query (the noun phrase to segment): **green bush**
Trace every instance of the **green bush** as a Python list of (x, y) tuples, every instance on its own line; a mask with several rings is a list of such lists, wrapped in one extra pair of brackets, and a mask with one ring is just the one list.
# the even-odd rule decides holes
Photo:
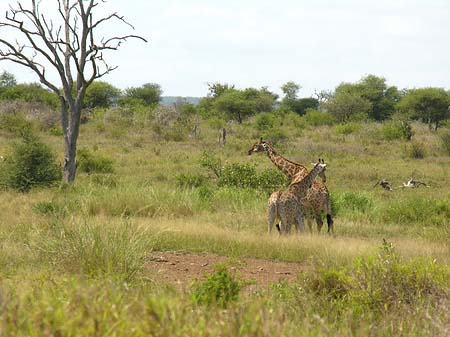
[(447, 130), (440, 132), (439, 135), (441, 146), (446, 153), (446, 154), (450, 155), (450, 130)]
[(422, 159), (426, 157), (426, 148), (424, 144), (420, 142), (414, 141), (404, 147), (405, 155), (410, 158), (415, 159)]
[(287, 178), (280, 170), (276, 169), (267, 169), (258, 174), (257, 179), (258, 188), (267, 191), (271, 192), (275, 190), (279, 190), (288, 185), (289, 182)]
[(332, 267), (321, 270), (310, 278), (306, 279), (306, 288), (312, 290), (316, 297), (320, 297), (326, 302), (333, 301), (334, 303), (339, 302), (340, 307), (352, 307), (354, 314), (363, 314), (368, 311), (376, 314), (384, 314), (398, 308), (408, 306), (412, 309), (418, 304), (433, 298), (448, 297), (447, 286), (450, 281), (450, 273), (447, 268), (439, 265), (428, 259), (418, 259), (407, 262), (403, 262), (391, 243), (384, 241), (378, 252), (369, 256), (357, 258), (352, 266), (338, 268)]
[(200, 165), (205, 168), (212, 172), (216, 177), (216, 178), (220, 178), (221, 177), (223, 168), (221, 160), (213, 154), (210, 153), (206, 151), (204, 151), (200, 159)]
[(269, 141), (274, 145), (276, 145), (285, 142), (288, 138), (288, 134), (283, 129), (279, 128), (272, 128), (263, 132), (263, 138)]
[(379, 212), (381, 221), (390, 223), (407, 224), (418, 223), (424, 225), (445, 225), (450, 217), (450, 202), (446, 200), (441, 200), (419, 197), (415, 197), (407, 200), (395, 200)]
[(332, 204), (336, 212), (339, 212), (345, 210), (355, 211), (360, 212), (364, 212), (368, 210), (373, 206), (373, 202), (371, 198), (363, 193), (359, 192), (345, 192), (334, 198)]
[(224, 308), (228, 306), (230, 302), (236, 301), (239, 297), (239, 293), (242, 287), (241, 283), (229, 272), (224, 264), (220, 264), (215, 267), (215, 271), (209, 275), (207, 275), (207, 279), (202, 282), (194, 282), (191, 293), (191, 298), (194, 303), (208, 306), (215, 305)]
[(361, 124), (360, 123), (352, 122), (346, 122), (348, 123), (339, 124), (335, 126), (335, 129), (336, 133), (344, 135), (347, 135), (358, 132), (361, 128)]
[(390, 121), (383, 123), (381, 129), (381, 133), (383, 138), (388, 141), (393, 140), (402, 139), (407, 140), (411, 140), (413, 134), (411, 126), (408, 122), (404, 121)]
[(273, 114), (269, 113), (261, 113), (257, 115), (256, 120), (256, 129), (259, 131), (264, 131), (270, 129), (274, 127), (274, 118)]
[(258, 186), (258, 179), (255, 166), (250, 164), (242, 164), (235, 163), (224, 166), (223, 170), (218, 182), (218, 186), (225, 186), (243, 188), (254, 188)]
[(333, 118), (331, 114), (327, 112), (324, 112), (313, 109), (307, 109), (305, 114), (302, 118), (304, 121), (306, 125), (313, 126), (332, 125), (333, 123)]
[(48, 186), (53, 185), (61, 179), (61, 171), (59, 166), (55, 159), (55, 157), (48, 146), (39, 141), (34, 135), (25, 135), (20, 141), (13, 143), (11, 155), (7, 157), (9, 159), (2, 164), (2, 174), (0, 178), (0, 184), (20, 191), (25, 192), (36, 186)]
[(113, 163), (112, 159), (105, 157), (98, 153), (95, 154), (85, 147), (77, 151), (77, 167), (81, 172), (90, 173), (96, 172), (97, 173), (113, 173)]
[(16, 136), (21, 136), (26, 135), (31, 132), (32, 128), (31, 122), (27, 120), (22, 114), (16, 113), (5, 113), (0, 115), (0, 129), (10, 132)]

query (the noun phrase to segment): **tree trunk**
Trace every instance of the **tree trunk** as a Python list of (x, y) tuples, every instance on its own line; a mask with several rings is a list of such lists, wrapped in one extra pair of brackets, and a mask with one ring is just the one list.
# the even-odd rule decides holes
[(66, 104), (62, 104), (62, 123), (64, 138), (64, 154), (63, 177), (63, 183), (73, 183), (75, 179), (77, 166), (76, 163), (76, 158), (77, 142), (79, 131), (81, 108), (75, 105), (69, 108)]

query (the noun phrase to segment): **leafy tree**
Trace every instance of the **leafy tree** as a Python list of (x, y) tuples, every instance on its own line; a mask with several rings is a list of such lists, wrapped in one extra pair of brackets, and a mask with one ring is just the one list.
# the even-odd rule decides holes
[(395, 110), (395, 105), (400, 98), (400, 94), (398, 90), (395, 86), (387, 86), (385, 78), (372, 75), (368, 75), (360, 80), (356, 85), (356, 89), (362, 97), (368, 100), (372, 106), (368, 114), (370, 118), (379, 121), (389, 118)]
[(289, 109), (294, 112), (300, 115), (305, 115), (307, 109), (317, 109), (319, 104), (318, 100), (314, 98), (311, 97), (307, 98), (296, 99), (289, 102)]
[[(350, 115), (356, 113), (366, 113), (369, 118), (380, 121), (389, 118), (395, 110), (395, 106), (401, 95), (395, 86), (388, 87), (384, 78), (372, 75), (368, 75), (356, 83), (341, 83), (336, 89), (334, 94), (324, 103), (324, 107), (328, 109), (336, 115), (347, 118)], [(350, 107), (352, 111), (345, 112), (346, 107)], [(344, 104), (340, 108), (339, 104)]]
[(2, 71), (4, 72), (0, 75), (0, 90), (3, 88), (8, 87), (12, 87), (18, 84), (14, 75), (6, 71)]
[[(108, 64), (105, 58), (104, 52), (117, 50), (127, 39), (136, 38), (145, 41), (142, 37), (135, 35), (102, 35), (96, 33), (101, 32), (106, 34), (112, 31), (103, 26), (114, 20), (130, 26), (123, 17), (115, 13), (108, 14), (103, 12), (104, 16), (97, 17), (94, 12), (101, 12), (104, 1), (94, 0), (56, 0), (56, 16), (52, 17), (43, 8), (42, 2), (37, 0), (30, 1), (30, 5), (26, 6), (19, 0), (16, 7), (11, 6), (7, 12), (5, 20), (0, 22), (0, 29), (6, 29), (0, 36), (0, 60), (6, 60), (31, 69), (38, 77), (41, 83), (51, 90), (58, 97), (61, 110), (61, 119), (64, 141), (63, 181), (72, 183), (75, 179), (76, 171), (76, 152), (83, 105), (87, 89), (93, 82), (117, 68)], [(54, 82), (47, 76), (50, 72), (58, 75), (59, 83)]]
[(298, 92), (301, 88), (302, 87), (298, 84), (292, 81), (289, 81), (281, 86), (281, 89), (285, 96), (284, 95), (283, 101), (288, 101), (297, 99), (297, 96)]
[(120, 89), (117, 88), (110, 84), (106, 82), (100, 81), (95, 81), (87, 88), (84, 104), (85, 107), (90, 108), (105, 108), (109, 107), (113, 105), (117, 102), (119, 98), (121, 93)]
[(268, 112), (272, 111), (275, 101), (274, 95), (270, 93), (264, 88), (260, 90), (253, 88), (248, 88), (243, 90), (229, 89), (213, 100), (212, 105), (213, 109), (218, 113), (224, 115), (228, 118), (237, 120), (240, 124), (246, 118), (252, 115), (262, 112)]
[(213, 83), (207, 83), (208, 87), (208, 96), (211, 97), (217, 98), (218, 97), (226, 91), (231, 89), (235, 89), (235, 87), (234, 85), (226, 84), (227, 83), (224, 84), (217, 82)]
[(339, 122), (347, 122), (359, 116), (367, 116), (370, 111), (372, 107), (370, 101), (362, 97), (358, 94), (347, 90), (342, 90), (338, 88), (335, 93), (333, 97), (324, 104), (327, 111)]
[(0, 93), (0, 100), (20, 100), (28, 102), (38, 102), (46, 104), (52, 107), (58, 107), (58, 99), (56, 95), (52, 92), (44, 88), (38, 83), (31, 83), (29, 84), (20, 84), (12, 86), (6, 86)]
[(434, 123), (434, 129), (437, 130), (440, 125), (440, 122), (446, 119), (450, 118), (450, 94), (441, 88), (435, 88), (429, 87), (431, 88), (410, 89), (397, 106), (399, 110), (408, 114), (414, 119), (418, 119), (428, 124), (430, 129), (432, 129)]
[(133, 87), (125, 89), (125, 97), (133, 99), (140, 101), (143, 105), (148, 106), (157, 104), (161, 101), (161, 96), (163, 92), (159, 84), (153, 83), (147, 83), (139, 87)]

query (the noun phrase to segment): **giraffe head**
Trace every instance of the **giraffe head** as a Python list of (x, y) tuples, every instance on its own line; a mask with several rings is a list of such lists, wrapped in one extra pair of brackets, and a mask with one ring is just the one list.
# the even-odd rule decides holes
[(326, 183), (327, 178), (326, 177), (326, 164), (325, 164), (323, 159), (319, 158), (318, 162), (312, 164), (314, 167), (318, 165), (321, 165), (321, 169), (318, 174), (318, 175), (321, 179), (323, 183)]
[(262, 137), (261, 137), (259, 142), (256, 142), (248, 152), (248, 155), (252, 155), (253, 153), (266, 152), (269, 148), (269, 143), (263, 140)]
[(318, 175), (322, 180), (325, 184), (326, 180), (326, 176), (325, 173), (326, 169), (326, 165), (323, 159), (319, 158), (317, 163), (313, 164), (314, 166), (314, 170), (315, 168), (319, 169)]

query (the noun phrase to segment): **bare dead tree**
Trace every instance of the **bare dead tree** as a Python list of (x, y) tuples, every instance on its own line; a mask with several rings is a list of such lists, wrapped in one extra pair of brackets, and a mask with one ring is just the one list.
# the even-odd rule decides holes
[[(98, 19), (94, 18), (94, 11), (106, 0), (54, 0), (57, 4), (58, 15), (53, 19), (40, 11), (41, 0), (31, 0), (29, 7), (24, 6), (22, 1), (18, 1), (14, 8), (11, 4), (4, 21), (0, 21), (0, 30), (11, 31), (10, 37), (6, 34), (2, 34), (0, 38), (0, 60), (10, 61), (31, 69), (38, 75), (40, 82), (52, 91), (58, 96), (61, 106), (61, 120), (65, 148), (64, 152), (63, 181), (70, 183), (74, 181), (76, 173), (76, 152), (81, 112), (86, 90), (95, 80), (109, 73), (117, 68), (108, 64), (104, 57), (104, 52), (117, 50), (127, 39), (137, 39), (147, 42), (143, 37), (136, 35), (111, 36), (98, 39), (95, 35), (99, 28), (108, 22), (115, 21), (134, 29), (124, 18), (116, 13), (102, 16)], [(49, 81), (48, 69), (57, 73), (61, 83), (57, 84)]]

